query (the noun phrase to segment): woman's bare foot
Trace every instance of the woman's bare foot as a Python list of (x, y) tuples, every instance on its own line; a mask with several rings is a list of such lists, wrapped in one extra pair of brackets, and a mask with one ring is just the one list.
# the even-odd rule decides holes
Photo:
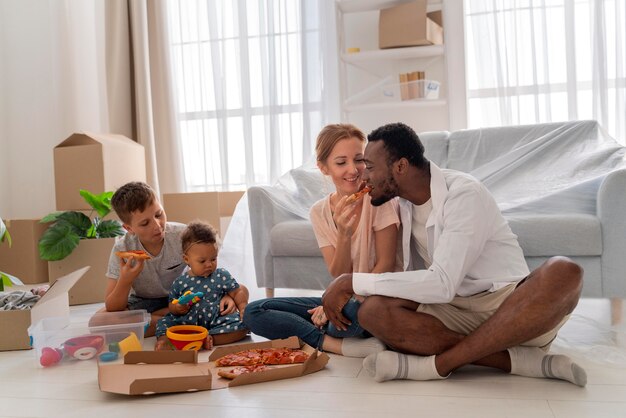
[(167, 337), (167, 336), (164, 335), (159, 337), (158, 336), (154, 351), (157, 351), (174, 350), (175, 348), (170, 342)]
[(203, 348), (207, 350), (209, 350), (213, 348), (213, 337), (210, 335), (209, 334), (204, 342), (204, 344)]

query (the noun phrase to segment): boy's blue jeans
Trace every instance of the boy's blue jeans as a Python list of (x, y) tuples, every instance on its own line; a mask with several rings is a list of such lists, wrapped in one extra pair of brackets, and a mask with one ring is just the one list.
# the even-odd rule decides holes
[(252, 302), (246, 307), (244, 315), (244, 324), (254, 333), (269, 339), (287, 338), (295, 335), (314, 348), (322, 349), (324, 335), (341, 338), (350, 337), (360, 337), (369, 336), (368, 332), (361, 328), (358, 322), (357, 313), (361, 303), (352, 298), (345, 306), (342, 311), (343, 315), (352, 322), (346, 331), (341, 331), (329, 322), (321, 329), (316, 327), (311, 320), (311, 314), (306, 311), (322, 305), (321, 297), (284, 297), (282, 298), (269, 298)]

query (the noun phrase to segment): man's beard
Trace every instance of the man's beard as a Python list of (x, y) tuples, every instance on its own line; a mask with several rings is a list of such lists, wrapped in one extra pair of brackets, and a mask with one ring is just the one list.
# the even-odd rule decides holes
[(371, 199), (371, 204), (374, 206), (380, 206), (392, 199), (398, 196), (398, 187), (397, 183), (393, 177), (389, 176), (381, 185), (375, 188), (380, 192), (382, 192), (382, 195)]

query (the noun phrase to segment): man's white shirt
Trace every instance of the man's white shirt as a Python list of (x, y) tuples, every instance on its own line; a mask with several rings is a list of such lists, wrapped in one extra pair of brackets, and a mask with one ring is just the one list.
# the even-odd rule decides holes
[(374, 274), (370, 273), (353, 273), (353, 287), (356, 294), (365, 296), (380, 295), (412, 300), (422, 303), (448, 303), (456, 296), (469, 296), (485, 291), (493, 291), (520, 280), (527, 276), (529, 271), (519, 244), (489, 191), (478, 181), (468, 174), (453, 170), (442, 170), (431, 162), (431, 195), (432, 209), (425, 224), (428, 258), (433, 261), (429, 268), (416, 269), (420, 261), (411, 256), (411, 242), (414, 236), (413, 226), (419, 227), (419, 222), (413, 223), (413, 203), (400, 198), (400, 211), (402, 226), (402, 250), (404, 261), (404, 272)]

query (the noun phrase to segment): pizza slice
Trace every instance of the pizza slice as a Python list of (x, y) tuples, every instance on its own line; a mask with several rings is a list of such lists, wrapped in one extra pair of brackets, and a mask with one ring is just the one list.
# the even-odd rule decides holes
[(140, 250), (129, 250), (127, 251), (119, 251), (115, 253), (117, 257), (128, 259), (132, 258), (137, 259), (150, 259), (151, 257), (146, 251)]
[(360, 199), (367, 193), (369, 193), (372, 189), (373, 188), (369, 185), (365, 185), (362, 189), (351, 195), (346, 199), (346, 204), (351, 204), (356, 202)]
[(260, 364), (259, 365), (243, 366), (237, 366), (232, 369), (228, 370), (220, 370), (216, 373), (220, 376), (228, 379), (232, 379), (243, 374), (259, 372), (270, 370), (270, 368), (264, 365)]
[(300, 349), (278, 348), (270, 348), (266, 349), (251, 349), (229, 354), (215, 360), (215, 364), (219, 367), (228, 366), (243, 366), (266, 365), (273, 365), (288, 364), (303, 363), (308, 359), (309, 354)]

